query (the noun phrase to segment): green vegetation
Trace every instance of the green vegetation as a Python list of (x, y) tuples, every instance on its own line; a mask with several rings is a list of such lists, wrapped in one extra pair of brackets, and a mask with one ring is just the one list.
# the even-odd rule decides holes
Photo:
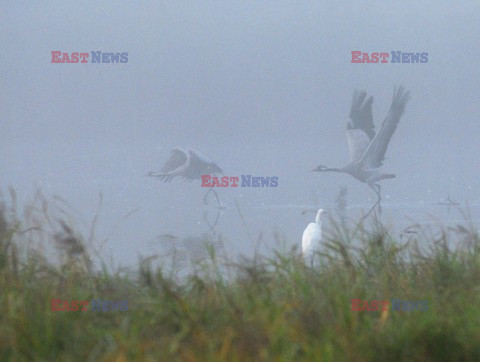
[[(377, 222), (367, 227), (333, 228), (319, 267), (306, 268), (295, 249), (287, 255), (277, 253), (273, 258), (258, 257), (238, 262), (223, 260), (211, 248), (209, 261), (185, 278), (164, 268), (152, 259), (139, 261), (138, 271), (111, 271), (105, 264), (94, 268), (94, 232), (83, 238), (61, 212), (52, 212), (40, 198), (20, 218), (14, 206), (2, 206), (0, 217), (0, 360), (73, 361), (99, 360), (168, 361), (249, 361), (254, 360), (303, 361), (480, 361), (480, 240), (474, 229), (461, 226), (436, 232), (415, 226), (397, 240)], [(99, 299), (115, 301), (128, 300), (128, 311), (51, 311), (51, 300), (56, 298), (69, 301)], [(351, 311), (351, 300), (393, 300), (428, 301), (428, 311)]]

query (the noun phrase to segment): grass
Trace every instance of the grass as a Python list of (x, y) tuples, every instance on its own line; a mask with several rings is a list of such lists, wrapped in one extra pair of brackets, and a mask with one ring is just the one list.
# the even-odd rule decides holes
[[(460, 226), (435, 232), (415, 226), (398, 241), (379, 222), (364, 228), (361, 224), (349, 229), (337, 226), (332, 229), (324, 253), (319, 256), (319, 265), (308, 269), (294, 249), (290, 253), (239, 261), (225, 260), (210, 248), (210, 257), (186, 277), (179, 277), (151, 258), (140, 261), (134, 273), (120, 269), (113, 271), (103, 263), (95, 267), (96, 254), (91, 231), (85, 239), (62, 212), (52, 212), (40, 195), (23, 215), (19, 217), (16, 207), (2, 205), (0, 218), (0, 360), (73, 361), (146, 361), (232, 361), (261, 360), (272, 361), (480, 361), (480, 240), (473, 227)], [(68, 301), (97, 299), (128, 302), (128, 311), (51, 311), (51, 300), (57, 298)], [(411, 301), (428, 301), (428, 311), (393, 311), (390, 305), (387, 311), (351, 311), (351, 300), (390, 300), (394, 298)]]

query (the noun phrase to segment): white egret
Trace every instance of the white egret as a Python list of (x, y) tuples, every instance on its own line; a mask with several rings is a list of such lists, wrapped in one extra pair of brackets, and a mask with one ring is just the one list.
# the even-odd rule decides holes
[(322, 215), (326, 213), (326, 211), (322, 209), (319, 209), (316, 216), (314, 223), (310, 223), (306, 228), (303, 233), (302, 240), (302, 254), (304, 259), (307, 264), (313, 265), (314, 256), (320, 249), (322, 238)]

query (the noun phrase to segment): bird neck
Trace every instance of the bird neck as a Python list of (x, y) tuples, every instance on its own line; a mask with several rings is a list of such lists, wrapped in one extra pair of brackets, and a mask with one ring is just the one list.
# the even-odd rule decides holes
[(316, 217), (315, 222), (321, 226), (322, 224), (321, 219), (321, 215), (319, 212)]
[(344, 170), (337, 168), (332, 168), (328, 167), (324, 169), (321, 171), (332, 172), (345, 172)]

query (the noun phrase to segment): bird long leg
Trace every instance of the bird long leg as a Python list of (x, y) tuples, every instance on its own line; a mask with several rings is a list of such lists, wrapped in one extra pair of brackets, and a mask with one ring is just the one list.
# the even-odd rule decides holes
[(382, 209), (383, 210), (380, 201), (378, 204), (378, 213), (380, 217), (382, 213)]
[(381, 188), (380, 184), (375, 184), (376, 188), (377, 186), (378, 195), (377, 193), (378, 199), (376, 204), (378, 207), (378, 212), (380, 216), (382, 212), (381, 203)]
[(212, 226), (208, 220), (208, 211), (205, 211), (203, 215), (204, 220), (208, 226), (213, 235), (216, 235), (215, 228), (218, 222), (221, 212), (221, 210), (219, 209), (215, 220)]
[(213, 189), (212, 190), (215, 196), (218, 206), (219, 209), (223, 209), (225, 208), (221, 203), (218, 196), (217, 192)]
[(381, 189), (379, 184), (369, 183), (368, 182), (369, 187), (373, 189), (377, 196), (377, 201), (364, 217), (363, 217), (361, 221), (362, 221), (371, 214), (374, 209), (379, 205), (381, 200), (381, 196), (380, 191)]
[(213, 192), (217, 202), (218, 206), (219, 209), (223, 209), (226, 207), (222, 206), (222, 205), (220, 201), (217, 192), (213, 189), (213, 185), (206, 193), (204, 196), (203, 201), (204, 205), (206, 205), (208, 204), (207, 197), (210, 192)]
[(213, 190), (213, 186), (208, 189), (208, 190), (205, 194), (203, 200), (204, 205), (208, 205), (208, 196), (210, 192), (213, 192), (217, 200), (217, 204), (218, 202), (218, 196), (214, 189)]
[(207, 197), (211, 190), (212, 190), (212, 186), (205, 194), (203, 198), (203, 201), (204, 205), (208, 205), (208, 201)]

